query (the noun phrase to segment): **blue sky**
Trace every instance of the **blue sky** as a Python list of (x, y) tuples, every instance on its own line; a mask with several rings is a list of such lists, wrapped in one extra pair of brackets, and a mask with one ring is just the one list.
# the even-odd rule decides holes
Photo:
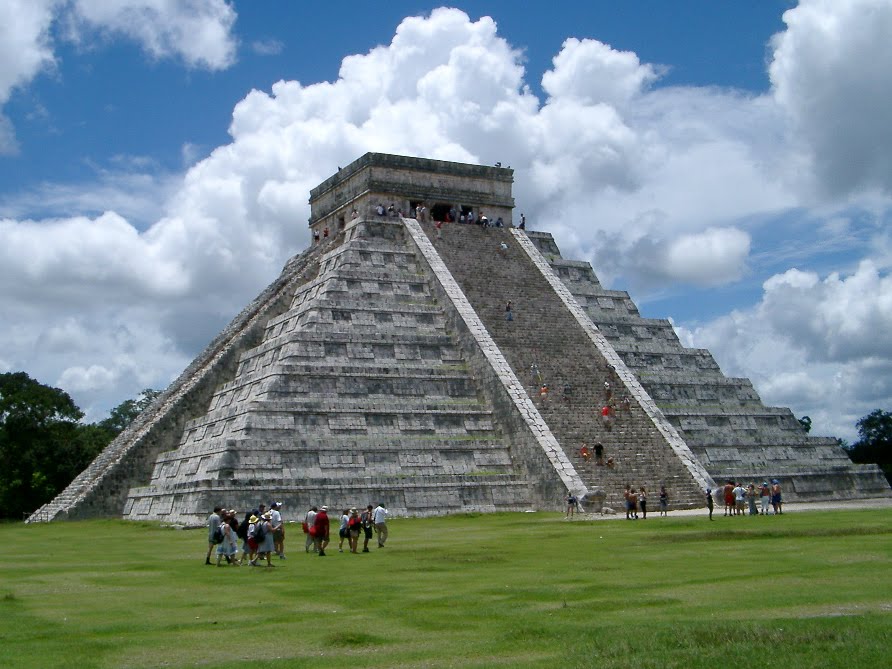
[(456, 3), (451, 11), (433, 3), (311, 3), (208, 0), (4, 0), (0, 13), (0, 371), (21, 370), (70, 392), (93, 420), (145, 387), (164, 387), (221, 327), (305, 246), (308, 188), (368, 149), (511, 166), (516, 170), (515, 198), (532, 223), (553, 232), (565, 256), (589, 260), (605, 284), (630, 291), (645, 316), (671, 317), (686, 344), (710, 348), (727, 374), (751, 377), (766, 402), (812, 416), (816, 432), (854, 439), (854, 421), (874, 409), (892, 406), (892, 299), (890, 219), (892, 132), (889, 128), (892, 0), (716, 2)]

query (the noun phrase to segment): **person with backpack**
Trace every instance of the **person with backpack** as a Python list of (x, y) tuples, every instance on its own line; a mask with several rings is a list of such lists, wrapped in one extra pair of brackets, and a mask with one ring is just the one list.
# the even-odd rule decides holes
[(374, 522), (373, 521), (373, 507), (369, 504), (361, 515), (361, 523), (364, 534), (364, 545), (363, 552), (365, 553), (370, 552), (368, 546), (370, 540), (372, 539)]
[(257, 547), (256, 551), (257, 555), (250, 563), (253, 566), (257, 566), (257, 559), (265, 558), (268, 567), (272, 567), (271, 556), (274, 551), (274, 540), (270, 512), (266, 512), (254, 524), (254, 532), (253, 536)]
[(217, 546), (217, 557), (216, 564), (218, 567), (222, 566), (221, 562), (224, 558), (228, 564), (239, 564), (234, 561), (234, 557), (237, 552), (237, 543), (235, 534), (229, 522), (231, 516), (229, 512), (225, 512), (223, 516), (223, 521), (220, 526), (220, 532), (222, 536), (220, 543)]
[(239, 525), (236, 531), (236, 536), (242, 541), (242, 554), (239, 560), (239, 564), (243, 563), (247, 560), (250, 553), (250, 548), (248, 544), (248, 531), (251, 516), (255, 514), (251, 511), (247, 511), (243, 520)]

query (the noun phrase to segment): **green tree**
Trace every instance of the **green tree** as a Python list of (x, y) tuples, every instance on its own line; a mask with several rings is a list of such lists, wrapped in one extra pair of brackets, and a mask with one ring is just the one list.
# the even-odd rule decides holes
[(0, 515), (11, 518), (20, 519), (24, 513), (34, 510), (60, 492), (101, 450), (111, 437), (110, 433), (95, 426), (84, 426), (78, 422), (84, 415), (65, 391), (41, 384), (23, 372), (0, 374), (0, 456), (4, 465), (0, 472)]
[(123, 402), (111, 410), (109, 417), (100, 422), (99, 426), (109, 431), (115, 436), (121, 432), (146, 408), (152, 403), (157, 396), (161, 394), (161, 391), (152, 389), (144, 389), (136, 399), (129, 399)]
[(892, 413), (878, 409), (857, 421), (857, 426), (860, 438), (847, 449), (853, 462), (860, 463), (874, 463), (879, 465), (883, 470), (888, 480), (892, 483)]

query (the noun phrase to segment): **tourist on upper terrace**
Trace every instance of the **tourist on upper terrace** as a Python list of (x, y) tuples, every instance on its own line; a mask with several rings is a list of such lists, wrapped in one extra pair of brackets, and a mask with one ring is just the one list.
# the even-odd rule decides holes
[(375, 211), (378, 216), (384, 216), (386, 212), (384, 206), (380, 203), (376, 206)]
[(771, 503), (775, 514), (782, 514), (782, 493), (780, 484), (777, 479), (772, 479), (771, 498)]
[(442, 231), (441, 233), (443, 221), (438, 221), (435, 223), (436, 235), (436, 239), (442, 239)]
[(314, 230), (313, 234), (313, 238), (314, 244), (319, 243), (320, 239), (320, 234), (318, 230)]
[(322, 506), (317, 513), (314, 519), (314, 538), (316, 545), (316, 550), (319, 556), (325, 556), (324, 548), (329, 544), (329, 534), (330, 528), (329, 519), (327, 514), (328, 506)]
[(210, 560), (211, 553), (219, 542), (219, 538), (217, 530), (220, 528), (222, 521), (220, 514), (222, 510), (220, 506), (215, 506), (213, 511), (209, 516), (207, 520), (208, 528), (208, 547), (205, 564), (210, 565), (212, 564)]
[(498, 217), (495, 222), (495, 224), (494, 224), (496, 228), (502, 228), (504, 227), (504, 223), (502, 217)]
[(388, 216), (392, 217), (396, 217), (396, 211), (395, 207), (393, 203), (391, 203), (388, 208), (387, 210)]
[(526, 228), (526, 221), (525, 216), (522, 212), (520, 219), (519, 229), (521, 230), (525, 230)]
[(659, 496), (660, 512), (660, 516), (668, 516), (668, 494), (665, 486), (661, 486)]
[(381, 503), (373, 510), (373, 520), (376, 532), (378, 536), (378, 547), (383, 548), (388, 537), (388, 530), (386, 522), (388, 514), (387, 510), (383, 503)]

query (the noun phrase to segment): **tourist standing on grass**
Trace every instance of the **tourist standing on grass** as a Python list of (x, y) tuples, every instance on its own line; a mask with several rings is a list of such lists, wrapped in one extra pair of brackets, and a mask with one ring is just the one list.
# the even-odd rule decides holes
[(665, 486), (661, 486), (659, 497), (660, 511), (660, 516), (668, 516), (668, 494), (666, 490)]
[(753, 516), (758, 514), (757, 505), (756, 507), (757, 492), (753, 483), (748, 486), (746, 493), (747, 501), (748, 501), (749, 515)]
[(368, 505), (365, 510), (361, 515), (361, 520), (364, 537), (364, 543), (363, 552), (369, 552), (368, 544), (373, 535), (373, 528), (374, 524), (373, 517), (373, 509), (372, 505)]
[(630, 504), (631, 486), (626, 483), (624, 491), (624, 501), (626, 517), (627, 520), (631, 518), (631, 508)]
[(782, 490), (778, 479), (772, 480), (771, 497), (771, 502), (775, 515), (782, 514)]
[(212, 564), (210, 560), (211, 553), (218, 542), (217, 539), (217, 530), (220, 528), (222, 520), (220, 514), (222, 509), (217, 505), (209, 516), (207, 521), (208, 527), (208, 547), (205, 564), (210, 565)]
[(316, 547), (316, 551), (319, 556), (325, 556), (324, 548), (329, 544), (329, 532), (330, 528), (329, 519), (327, 514), (328, 506), (322, 506), (317, 513), (314, 519), (314, 536)]
[(638, 519), (638, 507), (639, 497), (635, 489), (631, 488), (629, 492), (629, 502), (630, 512), (632, 519)]
[(759, 492), (761, 505), (761, 509), (760, 513), (763, 515), (768, 515), (768, 510), (770, 502), (770, 488), (767, 481), (762, 483)]
[(255, 534), (257, 525), (260, 520), (256, 514), (252, 512), (247, 529), (247, 555), (250, 565), (255, 566), (255, 562), (257, 554), (258, 544)]
[(228, 564), (239, 564), (234, 559), (238, 549), (237, 544), (236, 535), (229, 522), (230, 518), (230, 513), (224, 513), (223, 522), (220, 527), (223, 533), (223, 540), (217, 547), (217, 556), (216, 565), (220, 568), (221, 562), (224, 558)]
[(359, 537), (362, 527), (361, 519), (358, 511), (355, 507), (350, 509), (350, 514), (348, 524), (348, 537), (350, 552), (353, 553), (358, 553), (358, 543)]
[[(260, 527), (260, 533), (263, 537), (258, 540), (257, 559), (265, 558), (268, 567), (272, 567), (271, 556), (275, 550), (275, 544), (273, 526), (271, 521), (272, 515), (270, 510), (261, 516), (256, 526)], [(255, 535), (259, 533), (255, 526)], [(256, 559), (251, 563), (256, 565)]]
[(572, 517), (575, 513), (577, 502), (577, 498), (569, 490), (566, 498), (567, 508), (565, 517)]
[(735, 509), (735, 514), (742, 516), (744, 515), (745, 507), (745, 500), (746, 490), (742, 483), (737, 483), (734, 489)]
[(642, 513), (642, 519), (646, 519), (647, 515), (647, 492), (645, 486), (641, 486), (638, 496), (638, 501), (640, 509)]
[(714, 503), (711, 489), (707, 488), (705, 498), (706, 496), (706, 505), (708, 509), (709, 514), (709, 518), (712, 522), (713, 516)]
[(280, 559), (285, 559), (284, 546), (285, 529), (280, 510), (283, 502), (275, 501), (270, 504), (271, 512), (271, 522), (273, 529), (274, 550)]
[(724, 515), (727, 516), (733, 515), (734, 509), (734, 483), (730, 480), (723, 486)]
[(373, 510), (373, 519), (378, 539), (378, 547), (383, 549), (388, 536), (388, 530), (386, 522), (388, 512), (383, 503), (381, 503)]
[(343, 546), (344, 540), (348, 538), (349, 509), (345, 509), (342, 514), (339, 521), (339, 544), (338, 548), (339, 552), (343, 552)]
[(306, 532), (305, 547), (305, 551), (308, 553), (311, 547), (316, 551), (314, 535), (315, 535), (314, 523), (318, 510), (316, 506), (312, 506), (308, 511), (305, 517)]

